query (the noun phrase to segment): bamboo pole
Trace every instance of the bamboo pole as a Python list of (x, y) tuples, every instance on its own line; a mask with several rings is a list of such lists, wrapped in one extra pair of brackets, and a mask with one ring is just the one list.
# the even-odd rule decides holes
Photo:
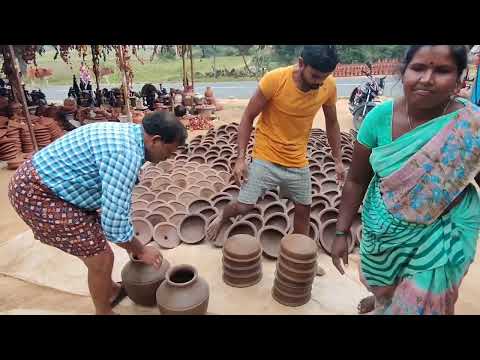
[(127, 109), (127, 113), (129, 121), (130, 122), (132, 122), (132, 119), (130, 107), (130, 99), (128, 93), (129, 93), (128, 88), (127, 82), (125, 65), (124, 58), (123, 45), (119, 45), (119, 51), (120, 69), (122, 73), (122, 80), (124, 95), (125, 102)]
[(20, 99), (24, 110), (27, 122), (27, 125), (34, 148), (34, 152), (38, 152), (38, 145), (34, 133), (28, 108), (28, 106), (23, 88), (22, 88), (19, 75), (19, 67), (17, 63), (14, 50), (13, 45), (8, 45), (11, 60), (14, 71), (14, 76), (16, 80), (16, 83), (11, 85), (18, 86), (17, 90), (20, 95)]

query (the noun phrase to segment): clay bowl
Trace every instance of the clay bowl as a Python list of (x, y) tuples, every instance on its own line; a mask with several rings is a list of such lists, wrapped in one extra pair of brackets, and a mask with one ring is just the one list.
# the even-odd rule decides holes
[(155, 193), (149, 192), (145, 192), (147, 193), (144, 193), (139, 196), (138, 195), (138, 200), (143, 200), (147, 202), (151, 202), (151, 201), (155, 200)]
[(172, 162), (166, 161), (162, 161), (164, 162), (160, 162), (156, 165), (160, 170), (161, 168), (164, 172), (168, 172), (172, 170), (173, 166), (174, 166)]
[(327, 179), (327, 175), (322, 171), (324, 170), (317, 170), (312, 172), (311, 171), (311, 176), (312, 180), (319, 182), (323, 181), (323, 180)]
[(318, 219), (320, 223), (321, 224), (322, 224), (329, 220), (334, 219), (336, 220), (338, 218), (339, 212), (336, 208), (332, 207), (327, 207), (318, 214)]
[(197, 199), (197, 195), (192, 192), (188, 191), (183, 191), (178, 194), (176, 199), (181, 203), (184, 205), (186, 205), (190, 204), (193, 200)]
[(132, 193), (135, 195), (140, 195), (144, 193), (149, 192), (150, 190), (149, 188), (141, 185), (136, 185), (133, 190)]
[(132, 222), (134, 229), (134, 235), (141, 243), (145, 245), (151, 241), (153, 236), (153, 228), (149, 221), (143, 218), (139, 217), (134, 217), (132, 218)]
[(225, 234), (225, 238), (227, 242), (230, 237), (232, 237), (236, 235), (248, 235), (253, 237), (256, 238), (257, 234), (257, 228), (252, 223), (244, 221), (240, 221), (233, 223), (227, 230)]
[(160, 269), (156, 269), (152, 266), (140, 262), (130, 261), (124, 266), (121, 273), (122, 283), (129, 298), (136, 304), (144, 306), (156, 306), (156, 292), (161, 283), (165, 280), (166, 273), (170, 267), (169, 262), (165, 259), (163, 259)]
[(181, 161), (186, 161), (184, 162), (188, 161), (188, 155), (182, 154), (180, 154), (175, 157), (175, 164), (178, 165), (178, 162)]
[(206, 163), (206, 159), (205, 159), (204, 155), (194, 155), (190, 156), (188, 161), (191, 162), (199, 164), (204, 164)]
[(230, 195), (233, 199), (236, 199), (238, 196), (240, 189), (237, 185), (229, 185), (222, 189), (222, 193), (226, 193)]
[(224, 182), (226, 182), (230, 181), (233, 177), (229, 172), (225, 171), (220, 171), (216, 174), (221, 178), (222, 178)]
[[(336, 220), (332, 219), (323, 223), (319, 231), (319, 237), (320, 243), (325, 252), (330, 255), (333, 243), (336, 239), (335, 233), (336, 231)], [(348, 239), (348, 252), (352, 252), (355, 246), (355, 242), (352, 235), (350, 230), (350, 235)]]
[(276, 213), (282, 213), (286, 214), (287, 212), (286, 206), (281, 202), (279, 200), (268, 205), (267, 207), (263, 208), (262, 214), (264, 218), (266, 218), (270, 215)]
[(323, 193), (333, 190), (338, 190), (339, 187), (336, 181), (337, 180), (329, 179), (324, 179), (320, 184), (322, 194)]
[(167, 217), (163, 214), (159, 212), (152, 212), (145, 216), (145, 218), (148, 222), (149, 221), (153, 228), (159, 223), (166, 222), (167, 222)]
[(252, 269), (259, 264), (261, 264), (262, 260), (262, 253), (258, 254), (256, 257), (248, 259), (244, 259), (236, 258), (231, 257), (224, 252), (223, 251), (222, 257), (223, 255), (222, 261), (223, 265), (232, 269), (246, 269), (244, 268)]
[(284, 254), (285, 253), (280, 253), (278, 259), (278, 261), (282, 260), (282, 263), (290, 268), (294, 268), (298, 270), (299, 271), (314, 271), (315, 268), (316, 270), (317, 263), (316, 259), (306, 260), (305, 261), (291, 258)]
[(254, 273), (247, 276), (241, 277), (233, 275), (230, 271), (224, 269), (222, 277), (224, 282), (228, 285), (233, 287), (242, 288), (252, 286), (258, 283), (262, 278), (262, 273), (261, 268)]
[(274, 278), (274, 287), (278, 288), (281, 291), (287, 294), (296, 295), (301, 295), (306, 296), (312, 290), (312, 286), (304, 287), (295, 287), (288, 285), (284, 283), (280, 280), (276, 278), (275, 280)]
[(177, 212), (185, 212), (187, 210), (186, 206), (182, 203), (178, 201), (174, 200), (169, 202), (168, 205), (172, 206), (175, 210)]
[(313, 202), (310, 210), (311, 216), (316, 217), (325, 209), (329, 207), (330, 207), (330, 203), (323, 200), (318, 200), (314, 202)]
[(150, 204), (149, 202), (144, 200), (140, 200), (136, 199), (136, 200), (132, 202), (132, 209), (135, 210), (144, 210), (148, 209), (149, 204)]
[(171, 184), (171, 180), (168, 177), (164, 176), (160, 176), (153, 179), (151, 185), (152, 190), (156, 191), (160, 191), (164, 190)]
[(180, 222), (189, 214), (186, 212), (179, 211), (172, 213), (168, 218), (168, 222), (177, 226), (181, 223)]
[(211, 199), (210, 199), (213, 205), (215, 205), (216, 200), (221, 199), (219, 198), (227, 197), (231, 200), (232, 198), (230, 194), (221, 192), (211, 197)]
[(219, 212), (215, 207), (211, 206), (213, 207), (208, 207), (201, 210), (200, 211), (199, 213), (207, 218), (208, 222), (209, 222), (215, 218), (219, 215)]
[(321, 187), (316, 181), (312, 181), (311, 184), (311, 192), (312, 194), (316, 194), (321, 192)]
[(311, 298), (311, 291), (310, 293), (309, 291), (307, 295), (303, 295), (295, 296), (297, 295), (288, 294), (284, 292), (277, 287), (273, 287), (272, 292), (272, 296), (274, 300), (283, 305), (291, 307), (296, 307), (301, 306), (307, 303)]
[(341, 195), (339, 190), (329, 190), (327, 191), (323, 191), (320, 193), (329, 199), (329, 201), (330, 205), (334, 206), (335, 205), (331, 203), (335, 201), (335, 198)]
[(150, 215), (150, 210), (146, 209), (136, 209), (138, 210), (133, 210), (131, 213), (132, 217), (141, 218), (145, 218), (149, 213)]
[(256, 228), (258, 233), (264, 225), (264, 222), (262, 216), (258, 214), (248, 214), (241, 218), (241, 221), (244, 221), (252, 223)]
[(152, 209), (152, 211), (159, 212), (167, 217), (168, 217), (175, 212), (175, 208), (167, 204), (162, 204)]
[(311, 286), (315, 277), (315, 275), (316, 271), (313, 271), (313, 276), (310, 278), (306, 280), (297, 278), (296, 276), (291, 276), (287, 275), (277, 266), (275, 273), (275, 277), (279, 279), (290, 286), (307, 287)]
[(201, 195), (200, 194), (201, 187), (197, 185), (190, 185), (189, 187), (185, 189), (187, 191), (195, 194), (197, 197)]
[(227, 172), (227, 174), (230, 170), (230, 168), (229, 163), (218, 162), (218, 159), (212, 163), (212, 169), (213, 169), (220, 172), (221, 171)]
[(229, 196), (224, 196), (215, 200), (215, 201), (213, 204), (214, 207), (221, 213), (225, 207), (226, 206), (232, 201), (232, 198)]
[(197, 200), (193, 200), (187, 207), (189, 213), (193, 214), (198, 213), (202, 210), (208, 207), (212, 207), (213, 205), (209, 200), (203, 199), (195, 199)]
[(207, 172), (211, 172), (211, 171), (215, 172), (211, 169), (211, 166), (206, 164), (201, 164), (203, 165), (199, 165), (196, 170), (203, 173), (205, 175), (207, 175)]
[(207, 164), (213, 164), (215, 160), (216, 160), (218, 155), (214, 154), (208, 154), (210, 155), (205, 155), (205, 159)]
[(328, 181), (329, 180), (335, 180), (336, 178), (336, 172), (334, 166), (333, 168), (325, 169), (323, 170), (325, 175), (326, 175)]
[[(261, 254), (262, 250), (261, 246), (258, 240), (254, 237), (246, 234), (241, 233), (234, 235), (228, 237), (225, 242), (222, 250), (223, 254), (230, 258), (237, 260), (241, 260), (246, 261), (250, 260), (259, 259), (259, 255)], [(233, 270), (238, 270), (247, 268), (251, 268), (253, 266), (232, 266), (228, 263), (225, 265)]]
[(167, 249), (171, 249), (176, 247), (180, 245), (181, 241), (178, 235), (177, 227), (169, 222), (161, 222), (156, 225), (153, 230), (153, 238), (156, 243), (160, 246)]
[[(212, 175), (213, 174), (207, 174), (207, 173), (205, 170), (204, 173), (206, 176), (206, 180), (213, 184), (213, 183), (218, 182), (224, 183), (222, 182), (224, 182), (222, 178), (216, 174), (216, 173)], [(214, 172), (216, 171), (212, 170), (210, 171)]]
[(209, 149), (205, 146), (199, 145), (194, 149), (192, 150), (192, 154), (197, 155), (204, 155)]
[[(315, 162), (311, 164), (310, 163), (309, 167), (311, 174), (312, 177), (314, 174), (315, 173), (320, 172), (321, 174), (322, 166), (317, 162)], [(317, 176), (324, 176), (323, 173), (320, 175)]]
[(212, 189), (216, 192), (214, 193), (219, 193), (224, 188), (225, 184), (223, 182), (217, 181), (212, 184)]
[(281, 229), (277, 228), (273, 226), (264, 226), (258, 235), (259, 240), (263, 249), (263, 253), (272, 258), (277, 258), (280, 252), (280, 245), (281, 239), (285, 236), (285, 232)]
[(233, 223), (233, 219), (227, 219), (223, 225), (221, 226), (216, 238), (212, 241), (215, 247), (223, 247), (224, 243), (226, 239), (226, 234), (229, 229)]
[(273, 213), (268, 216), (264, 221), (264, 226), (274, 226), (279, 228), (285, 231), (286, 232), (289, 230), (290, 226), (290, 220), (288, 216), (284, 213)]
[(178, 226), (178, 230), (180, 237), (181, 241), (188, 244), (193, 244), (201, 242), (205, 237), (206, 233), (207, 221), (206, 217), (200, 214), (190, 214), (183, 219)]
[(155, 201), (150, 202), (147, 207), (148, 210), (152, 211), (158, 207), (162, 205), (167, 204), (162, 200), (153, 200)]
[[(295, 279), (296, 279), (300, 282), (313, 282), (313, 280), (316, 275), (316, 267), (311, 270), (296, 270), (298, 269), (292, 267), (288, 267), (279, 261), (277, 261), (277, 270), (280, 271), (284, 274), (290, 278)], [(316, 243), (315, 246), (316, 248)]]
[(175, 194), (177, 194), (186, 189), (174, 184), (172, 184), (166, 188), (166, 191), (171, 192)]
[(281, 241), (280, 246), (280, 252), (289, 258), (296, 260), (306, 261), (310, 261), (316, 259), (317, 255), (317, 247), (314, 241), (310, 238), (304, 235), (300, 234), (289, 234), (284, 237)]

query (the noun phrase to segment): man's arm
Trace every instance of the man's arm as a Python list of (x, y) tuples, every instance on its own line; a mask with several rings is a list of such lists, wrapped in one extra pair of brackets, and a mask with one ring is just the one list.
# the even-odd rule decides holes
[(325, 118), (326, 129), (328, 141), (335, 161), (336, 166), (337, 178), (339, 181), (343, 181), (345, 178), (345, 172), (342, 161), (341, 138), (340, 128), (339, 126), (335, 104), (331, 105), (325, 104), (322, 106)]

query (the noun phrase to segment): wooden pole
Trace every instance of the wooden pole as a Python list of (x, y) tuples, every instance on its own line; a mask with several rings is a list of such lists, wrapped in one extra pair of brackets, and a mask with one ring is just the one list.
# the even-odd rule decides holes
[(128, 87), (127, 82), (125, 65), (124, 58), (123, 45), (119, 45), (119, 51), (120, 69), (122, 73), (122, 80), (124, 95), (124, 97), (127, 109), (127, 113), (129, 121), (130, 122), (132, 122), (132, 119), (130, 107), (130, 101)]
[(20, 95), (20, 99), (24, 110), (27, 122), (27, 125), (34, 148), (34, 152), (38, 152), (38, 147), (36, 139), (34, 133), (27, 102), (26, 99), (25, 94), (21, 85), (19, 74), (19, 67), (16, 61), (13, 45), (8, 45), (13, 68), (14, 70), (14, 76), (16, 80), (14, 86), (18, 86), (17, 90)]
[(192, 45), (189, 45), (190, 57), (190, 62), (191, 78), (191, 82), (192, 92), (194, 88), (194, 81), (193, 64), (193, 60)]
[(186, 72), (185, 65), (186, 67), (185, 60), (185, 50), (184, 45), (181, 45), (181, 49), (182, 49), (181, 53), (182, 57), (182, 66), (183, 86), (185, 90), (186, 82)]

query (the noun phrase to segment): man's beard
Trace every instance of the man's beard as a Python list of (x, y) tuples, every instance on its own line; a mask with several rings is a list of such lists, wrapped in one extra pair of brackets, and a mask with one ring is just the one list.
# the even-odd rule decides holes
[(321, 86), (318, 84), (310, 84), (306, 79), (304, 75), (304, 71), (306, 70), (302, 70), (300, 74), (301, 76), (302, 81), (305, 87), (309, 89), (310, 90), (316, 90)]

